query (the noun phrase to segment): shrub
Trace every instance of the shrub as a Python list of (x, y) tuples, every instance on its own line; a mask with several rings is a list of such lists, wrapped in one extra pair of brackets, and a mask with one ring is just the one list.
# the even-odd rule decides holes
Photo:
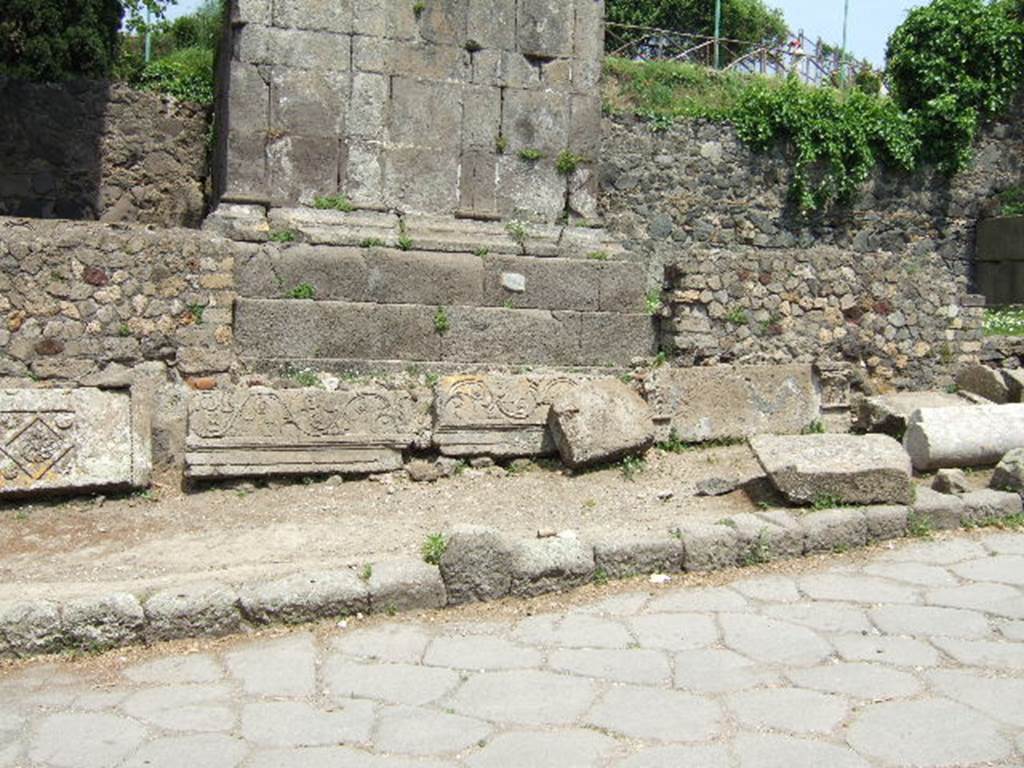
[(180, 100), (206, 105), (213, 104), (215, 90), (214, 79), (214, 51), (206, 48), (186, 48), (154, 62), (147, 66), (138, 77), (136, 84), (142, 88), (166, 93)]

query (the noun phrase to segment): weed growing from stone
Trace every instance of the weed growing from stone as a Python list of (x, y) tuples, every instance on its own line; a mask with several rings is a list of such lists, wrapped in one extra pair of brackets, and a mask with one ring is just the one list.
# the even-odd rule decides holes
[(598, 586), (606, 586), (609, 582), (609, 576), (605, 569), (599, 568), (595, 570), (593, 577), (593, 583)]
[(636, 477), (646, 469), (646, 462), (643, 458), (636, 456), (630, 456), (622, 460), (620, 468), (624, 478), (630, 481), (635, 481)]
[(364, 582), (368, 582), (372, 577), (373, 572), (373, 568), (371, 564), (365, 564), (361, 572), (360, 577)]
[(532, 148), (525, 148), (519, 151), (519, 155), (520, 159), (527, 162), (536, 162), (544, 158), (544, 153), (538, 149)]
[(288, 367), (285, 371), (285, 375), (294, 382), (300, 386), (305, 387), (321, 387), (322, 385), (319, 376), (316, 371), (308, 368), (299, 369)]
[(122, 323), (118, 329), (118, 335), (121, 337), (128, 337), (132, 335), (131, 329), (126, 323)]
[(816, 419), (802, 430), (802, 434), (806, 435), (819, 434), (824, 434), (826, 431), (824, 424), (820, 419)]
[(191, 303), (186, 305), (187, 310), (192, 319), (195, 324), (202, 324), (206, 306), (198, 303)]
[(360, 242), (360, 247), (367, 249), (375, 247), (382, 247), (385, 245), (384, 241), (379, 238), (374, 237), (372, 238), (367, 238)]
[(664, 441), (658, 443), (656, 447), (663, 452), (677, 454), (683, 453), (692, 450), (693, 446), (680, 438), (674, 426), (670, 431), (668, 438)]
[(576, 154), (568, 150), (564, 150), (559, 155), (556, 161), (555, 167), (557, 172), (562, 175), (568, 176), (576, 172), (581, 164), (586, 163), (586, 158)]
[(323, 196), (314, 198), (314, 208), (321, 210), (334, 210), (344, 212), (353, 212), (355, 209), (351, 202), (345, 196)]
[(656, 369), (662, 367), (667, 364), (668, 360), (668, 356), (665, 351), (661, 351), (652, 359), (651, 366), (652, 369)]
[(654, 316), (660, 313), (663, 307), (662, 297), (662, 293), (660, 289), (653, 289), (645, 296), (645, 309), (648, 315)]
[(434, 317), (434, 327), (436, 332), (442, 336), (448, 333), (450, 329), (450, 320), (447, 311), (444, 307), (438, 307)]
[(290, 298), (300, 300), (311, 300), (315, 299), (315, 290), (314, 286), (308, 283), (301, 283), (292, 289), (290, 293)]
[(934, 531), (933, 523), (930, 517), (921, 513), (912, 512), (908, 517), (908, 535), (915, 538), (930, 538)]
[(598, 250), (588, 254), (588, 259), (596, 261), (609, 261), (609, 252), (602, 250)]
[(447, 548), (447, 542), (442, 534), (438, 533), (429, 535), (423, 545), (421, 550), (424, 561), (429, 564), (438, 566)]
[(408, 236), (405, 221), (400, 219), (399, 226), (400, 237), (397, 242), (399, 249), (406, 251), (411, 250), (414, 244), (412, 238)]
[(528, 236), (528, 231), (526, 226), (523, 222), (516, 220), (512, 220), (506, 224), (506, 231), (509, 235), (518, 245), (524, 254), (526, 251), (526, 243)]
[(984, 322), (984, 330), (986, 336), (1024, 336), (1024, 307), (1017, 306), (994, 308), (986, 311)]
[(465, 50), (470, 53), (474, 53), (478, 52), (483, 49), (483, 46), (477, 41), (473, 39), (470, 39), (465, 42), (464, 47)]
[(295, 242), (297, 238), (297, 234), (294, 230), (288, 229), (276, 230), (270, 233), (269, 238), (272, 242), (280, 244), (286, 244)]
[(1002, 530), (1018, 530), (1024, 527), (1024, 515), (1019, 514), (1005, 517), (986, 517), (973, 520), (964, 520), (963, 525), (964, 529), (987, 528), (992, 528)]
[(812, 508), (817, 511), (834, 509), (842, 505), (842, 499), (835, 495), (831, 494), (820, 494), (813, 499)]
[(480, 258), (486, 258), (489, 254), (489, 250), (485, 247), (481, 247), (474, 250), (474, 255)]
[(740, 559), (740, 565), (748, 567), (763, 564), (769, 562), (772, 558), (772, 551), (770, 543), (768, 542), (766, 529), (761, 529), (756, 537), (751, 544), (749, 549), (745, 551)]
[(413, 14), (418, 21), (422, 15), (426, 11), (427, 3), (423, 0), (416, 0), (412, 6)]
[(508, 139), (504, 136), (499, 134), (495, 140), (495, 149), (497, 154), (502, 155), (507, 151), (508, 145)]
[(733, 308), (726, 316), (726, 320), (733, 325), (746, 325), (750, 322), (748, 316), (745, 310), (741, 308)]

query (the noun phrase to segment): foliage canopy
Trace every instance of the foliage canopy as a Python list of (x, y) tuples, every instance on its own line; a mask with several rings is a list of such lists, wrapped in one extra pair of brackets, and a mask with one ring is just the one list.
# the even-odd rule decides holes
[[(609, 22), (677, 31), (706, 36), (713, 36), (715, 5), (708, 0), (608, 0), (606, 14)], [(754, 43), (783, 41), (787, 34), (787, 28), (782, 12), (768, 6), (761, 0), (729, 0), (723, 3), (722, 36), (735, 40)]]

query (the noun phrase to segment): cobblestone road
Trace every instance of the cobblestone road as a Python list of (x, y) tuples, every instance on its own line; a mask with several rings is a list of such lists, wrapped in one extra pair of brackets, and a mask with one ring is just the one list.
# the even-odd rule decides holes
[(477, 623), (400, 621), (356, 630), (339, 630), (322, 642), (304, 631), (273, 639), (238, 641), (217, 652), (160, 656), (126, 667), (111, 681), (84, 667), (48, 664), (0, 676), (0, 766), (251, 768), (498, 768), (679, 768), (773, 768), (885, 766), (1021, 766), (1024, 753), (1024, 535), (997, 534), (912, 544), (873, 556), (868, 562), (793, 574), (744, 577), (723, 587), (629, 592), (559, 614)]

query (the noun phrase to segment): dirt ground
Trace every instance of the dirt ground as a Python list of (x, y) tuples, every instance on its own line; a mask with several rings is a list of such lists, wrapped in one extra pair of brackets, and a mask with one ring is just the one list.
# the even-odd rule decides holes
[[(664, 533), (687, 519), (717, 520), (729, 514), (755, 510), (763, 492), (762, 471), (748, 447), (740, 445), (679, 453), (650, 452), (644, 468), (628, 477), (619, 467), (572, 476), (557, 467), (532, 465), (514, 473), (500, 467), (471, 469), (433, 484), (414, 483), (401, 474), (354, 481), (324, 480), (308, 483), (239, 484), (187, 493), (161, 486), (146, 494), (112, 498), (95, 497), (0, 506), (0, 600), (33, 597), (63, 599), (104, 590), (129, 589), (136, 592), (213, 577), (233, 583), (303, 570), (358, 566), (393, 558), (416, 556), (427, 536), (461, 523), (484, 524), (525, 538), (542, 531), (574, 530), (587, 540)], [(746, 487), (716, 499), (694, 496), (697, 482), (714, 477), (732, 477)]]

